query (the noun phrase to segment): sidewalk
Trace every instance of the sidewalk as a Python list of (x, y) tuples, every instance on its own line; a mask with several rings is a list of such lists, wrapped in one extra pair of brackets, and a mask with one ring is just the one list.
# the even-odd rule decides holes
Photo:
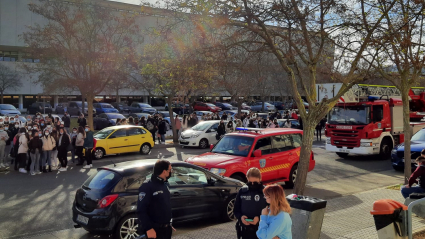
[[(381, 199), (392, 199), (397, 201), (404, 202), (403, 198), (398, 190), (391, 190), (383, 188), (328, 200), (326, 211), (322, 228), (321, 239), (374, 239), (378, 238), (375, 227), (373, 217), (370, 213), (374, 201)], [(180, 232), (173, 236), (173, 239), (232, 239), (236, 238), (235, 226), (235, 222), (229, 222), (216, 225), (197, 230), (184, 233)], [(92, 238), (83, 229), (69, 229), (27, 238), (36, 239), (41, 238), (45, 239), (66, 238), (73, 238), (77, 239), (88, 238)], [(416, 231), (425, 229), (425, 220), (417, 217), (413, 217), (413, 230)]]

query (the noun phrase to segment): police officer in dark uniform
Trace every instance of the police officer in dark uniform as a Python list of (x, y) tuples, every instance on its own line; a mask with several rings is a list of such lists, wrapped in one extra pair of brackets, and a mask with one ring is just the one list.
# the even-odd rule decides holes
[(152, 178), (147, 180), (140, 186), (139, 190), (137, 212), (139, 223), (138, 231), (139, 235), (144, 235), (139, 238), (143, 238), (170, 239), (172, 234), (173, 229), (171, 224), (172, 220), (171, 201), (167, 180), (171, 177), (172, 169), (170, 162), (165, 160), (158, 160), (155, 164)]
[(260, 217), (262, 211), (267, 205), (263, 192), (264, 187), (261, 182), (261, 171), (257, 168), (250, 168), (247, 173), (248, 183), (240, 189), (237, 195), (234, 209), (234, 213), (238, 221), (236, 225), (237, 235), (237, 239), (258, 239), (256, 233), (258, 229)]

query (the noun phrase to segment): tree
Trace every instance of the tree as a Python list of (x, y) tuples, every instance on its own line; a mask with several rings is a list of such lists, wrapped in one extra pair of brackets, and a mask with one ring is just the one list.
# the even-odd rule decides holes
[(134, 51), (135, 37), (139, 27), (135, 23), (135, 18), (127, 13), (115, 11), (94, 1), (86, 0), (78, 0), (70, 2), (41, 0), (39, 4), (29, 3), (29, 10), (48, 19), (48, 24), (30, 26), (28, 31), (23, 34), (23, 38), (28, 47), (30, 54), (39, 56), (41, 63), (24, 65), (29, 72), (40, 72), (38, 82), (46, 87), (45, 91), (49, 92), (67, 87), (81, 92), (83, 101), (87, 98), (88, 106), (88, 123), (93, 129), (93, 102), (96, 95), (100, 94), (115, 76), (129, 67), (128, 62), (132, 62)]
[(4, 92), (7, 90), (18, 90), (21, 86), (22, 88), (22, 83), (16, 71), (13, 71), (8, 67), (2, 64), (0, 64), (0, 84), (1, 104), (5, 103), (4, 102)]
[(417, 86), (425, 79), (424, 69), (425, 65), (425, 58), (424, 19), (425, 1), (416, 1), (403, 0), (397, 1), (394, 6), (389, 5), (386, 1), (382, 1), (382, 7), (375, 10), (386, 12), (384, 21), (377, 30), (376, 37), (370, 50), (371, 54), (379, 53), (379, 56), (374, 63), (374, 67), (380, 76), (395, 85), (402, 95), (403, 107), (403, 128), (404, 136), (405, 182), (407, 185), (411, 172), (411, 140), (409, 96), (409, 92), (412, 87)]
[[(370, 66), (363, 58), (365, 51), (370, 44), (372, 36), (376, 29), (381, 23), (388, 9), (382, 9), (383, 14), (370, 14), (371, 8), (380, 4), (379, 2), (362, 0), (346, 1), (321, 0), (317, 1), (309, 0), (302, 1), (294, 0), (226, 0), (221, 1), (211, 0), (162, 0), (160, 6), (167, 6), (167, 10), (200, 16), (203, 24), (219, 26), (225, 34), (232, 33), (228, 38), (224, 33), (222, 41), (243, 47), (248, 51), (258, 51), (263, 50), (275, 56), (275, 61), (287, 76), (294, 100), (298, 107), (303, 123), (304, 129), (297, 178), (294, 191), (298, 194), (303, 194), (305, 187), (312, 147), (315, 126), (330, 110), (338, 101), (341, 96), (355, 84), (367, 77)], [(316, 103), (317, 94), (315, 85), (320, 74), (325, 74), (328, 78), (343, 84), (340, 90), (334, 98), (326, 99)], [(309, 104), (308, 114), (303, 103), (302, 94)], [(364, 21), (368, 21), (368, 28), (360, 27)], [(243, 39), (235, 43), (231, 41), (243, 35)], [(395, 0), (390, 0), (390, 9)]]

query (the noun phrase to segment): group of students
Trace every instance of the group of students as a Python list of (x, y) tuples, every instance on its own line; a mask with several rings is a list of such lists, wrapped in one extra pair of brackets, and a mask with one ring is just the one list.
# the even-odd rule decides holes
[[(29, 173), (33, 175), (44, 173), (52, 172), (52, 170), (67, 171), (68, 161), (67, 156), (70, 151), (72, 158), (72, 163), (75, 163), (75, 156), (79, 157), (76, 165), (82, 165), (85, 159), (87, 164), (84, 168), (92, 168), (92, 151), (95, 146), (95, 140), (93, 137), (93, 133), (88, 125), (81, 126), (82, 120), (79, 119), (80, 127), (74, 128), (69, 132), (70, 117), (66, 112), (62, 118), (62, 121), (49, 115), (44, 118), (39, 112), (33, 117), (28, 115), (25, 123), (21, 123), (18, 117), (11, 119), (5, 117), (4, 122), (0, 122), (0, 167), (4, 170), (9, 166), (6, 161), (11, 155), (11, 165), (14, 165), (14, 169), (22, 173)], [(85, 154), (83, 157), (83, 150), (85, 147)]]

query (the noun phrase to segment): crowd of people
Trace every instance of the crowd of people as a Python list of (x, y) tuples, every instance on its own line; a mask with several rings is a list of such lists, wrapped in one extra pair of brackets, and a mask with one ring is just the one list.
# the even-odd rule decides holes
[(92, 152), (95, 147), (95, 140), (93, 136), (93, 132), (87, 124), (83, 114), (78, 118), (79, 128), (74, 127), (70, 133), (70, 116), (66, 111), (64, 115), (61, 119), (50, 115), (43, 117), (40, 112), (33, 116), (28, 115), (25, 123), (21, 122), (18, 116), (0, 119), (0, 170), (7, 170), (10, 160), (10, 166), (22, 173), (29, 173), (32, 175), (51, 172), (54, 170), (67, 171), (68, 163), (67, 154), (71, 151), (71, 162), (78, 166), (87, 161), (86, 165), (82, 168), (88, 169), (92, 167)]

